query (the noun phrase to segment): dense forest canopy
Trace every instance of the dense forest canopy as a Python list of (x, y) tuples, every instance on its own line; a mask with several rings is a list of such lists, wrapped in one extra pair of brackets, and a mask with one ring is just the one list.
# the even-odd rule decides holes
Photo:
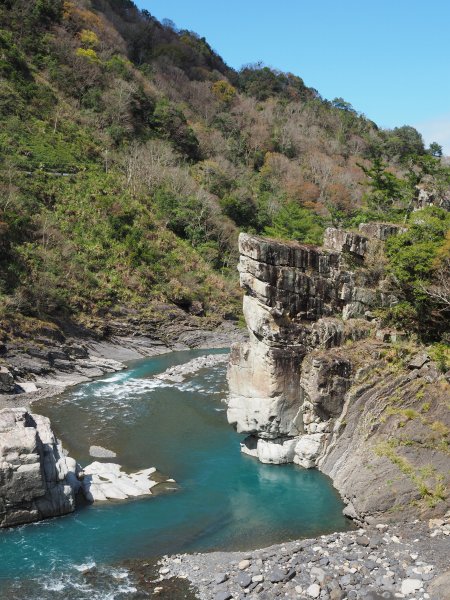
[[(449, 299), (439, 297), (449, 273), (449, 203), (450, 169), (441, 161), (442, 149), (436, 142), (426, 148), (419, 132), (407, 125), (384, 131), (341, 98), (327, 101), (295, 74), (279, 72), (260, 63), (243, 67), (239, 72), (231, 69), (202, 36), (156, 19), (147, 11), (141, 11), (129, 0), (1, 0), (0, 5), (0, 314), (18, 313), (46, 318), (64, 315), (83, 320), (126, 307), (150, 312), (157, 303), (171, 302), (188, 310), (199, 302), (207, 315), (219, 316), (239, 309), (235, 270), (237, 234), (242, 230), (319, 245), (326, 225), (353, 227), (370, 219), (406, 224), (407, 231), (390, 244), (387, 268), (397, 283), (402, 302), (386, 319), (416, 328), (425, 322), (428, 333), (448, 321)], [(428, 205), (419, 218), (415, 209)]]

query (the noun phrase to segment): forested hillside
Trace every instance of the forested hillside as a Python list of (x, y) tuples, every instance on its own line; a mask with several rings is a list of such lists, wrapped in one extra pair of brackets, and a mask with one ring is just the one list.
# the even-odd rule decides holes
[(13, 314), (50, 319), (65, 317), (92, 326), (109, 314), (134, 310), (143, 315), (155, 315), (167, 303), (214, 320), (240, 311), (236, 276), (237, 234), (242, 230), (319, 245), (326, 225), (357, 227), (361, 221), (376, 220), (404, 223), (409, 229), (390, 242), (386, 266), (399, 286), (400, 305), (382, 318), (418, 330), (444, 334), (450, 306), (448, 286), (450, 241), (448, 205), (450, 170), (441, 163), (442, 150), (436, 143), (425, 149), (421, 135), (409, 125), (383, 131), (340, 97), (328, 102), (299, 78), (258, 64), (234, 72), (201, 36), (157, 20), (127, 0), (0, 0), (0, 319), (5, 323)]

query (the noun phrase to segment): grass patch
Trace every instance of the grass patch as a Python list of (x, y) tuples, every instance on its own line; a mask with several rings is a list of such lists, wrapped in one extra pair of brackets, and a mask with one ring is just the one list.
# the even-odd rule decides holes
[(393, 439), (388, 441), (382, 442), (377, 445), (374, 450), (376, 455), (382, 457), (386, 457), (412, 482), (420, 494), (422, 500), (431, 508), (435, 506), (440, 502), (446, 500), (448, 495), (448, 491), (445, 485), (443, 475), (436, 472), (436, 469), (431, 465), (427, 465), (417, 470), (414, 467), (409, 461), (402, 457), (397, 453), (396, 448), (402, 443), (398, 440)]

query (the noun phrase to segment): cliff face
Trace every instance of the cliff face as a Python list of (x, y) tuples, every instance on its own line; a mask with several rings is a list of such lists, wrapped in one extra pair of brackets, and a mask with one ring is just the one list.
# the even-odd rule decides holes
[[(239, 239), (240, 260), (239, 267), (241, 286), (245, 289), (244, 314), (249, 332), (249, 342), (233, 346), (228, 371), (229, 392), (228, 419), (238, 432), (250, 434), (242, 444), (242, 451), (268, 463), (294, 462), (306, 468), (318, 467), (331, 476), (348, 504), (347, 513), (354, 517), (367, 517), (394, 505), (399, 485), (387, 489), (371, 472), (372, 467), (398, 481), (399, 461), (384, 444), (399, 427), (393, 419), (414, 403), (414, 394), (425, 385), (449, 385), (429, 364), (425, 372), (413, 368), (398, 380), (397, 374), (383, 358), (396, 338), (394, 333), (378, 330), (372, 309), (396, 303), (396, 299), (376, 265), (384, 240), (398, 231), (396, 226), (381, 224), (367, 224), (357, 234), (334, 229), (326, 230), (323, 249), (293, 243), (283, 243), (244, 234)], [(420, 485), (416, 476), (406, 476), (400, 485), (402, 507), (416, 499)], [(443, 455), (433, 459), (433, 475), (427, 485), (437, 487), (444, 460)], [(392, 396), (402, 385), (406, 396), (389, 412)], [(423, 416), (424, 426), (430, 428), (432, 421)], [(440, 503), (436, 498), (429, 503)]]
[[(323, 378), (324, 366), (316, 361), (308, 365), (307, 369), (300, 369), (307, 353), (317, 347), (329, 348), (342, 344), (346, 339), (365, 336), (370, 329), (365, 321), (358, 327), (346, 327), (342, 317), (350, 315), (363, 315), (377, 299), (374, 291), (357, 285), (354, 274), (343, 265), (342, 255), (345, 248), (350, 256), (361, 262), (366, 250), (367, 238), (334, 230), (328, 230), (326, 240), (329, 250), (303, 246), (293, 243), (282, 243), (242, 234), (239, 241), (240, 257), (239, 267), (241, 284), (245, 291), (243, 310), (249, 332), (249, 342), (235, 346), (232, 350), (228, 374), (230, 392), (227, 418), (241, 432), (257, 436), (258, 440), (276, 440), (280, 456), (274, 462), (292, 461), (292, 440), (286, 440), (308, 432), (317, 436), (309, 440), (316, 445), (327, 426), (314, 410), (315, 404), (322, 415), (337, 415), (343, 395), (336, 392), (345, 385), (350, 370), (345, 362), (333, 361), (324, 369), (330, 378), (326, 392), (320, 388), (319, 396), (327, 395), (327, 399), (310, 397), (308, 380), (315, 380), (317, 387)], [(257, 442), (259, 459), (265, 460), (261, 449), (267, 449), (267, 444)]]
[(79, 487), (76, 461), (65, 455), (61, 445), (56, 439), (47, 418), (39, 415), (33, 415), (22, 409), (5, 409), (0, 412), (0, 528), (37, 521), (49, 517), (60, 516), (73, 511), (75, 507), (75, 494)]

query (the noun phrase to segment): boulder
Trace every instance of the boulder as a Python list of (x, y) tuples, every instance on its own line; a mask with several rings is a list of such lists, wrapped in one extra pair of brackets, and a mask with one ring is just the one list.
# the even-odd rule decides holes
[(75, 496), (80, 486), (77, 476), (80, 469), (75, 461), (66, 455), (60, 443), (56, 438), (51, 428), (49, 418), (32, 414), (23, 409), (3, 409), (0, 413), (0, 527), (7, 527), (40, 520), (49, 517), (59, 516), (73, 511), (75, 507)]
[(0, 366), (0, 393), (10, 393), (14, 392), (15, 388), (15, 382), (10, 370), (3, 366)]
[(429, 362), (430, 359), (427, 353), (423, 352), (418, 354), (411, 359), (408, 364), (408, 368), (411, 369), (418, 369), (422, 368), (425, 364)]
[(113, 451), (109, 450), (101, 446), (96, 445), (92, 445), (89, 449), (89, 455), (96, 458), (114, 458), (118, 455)]
[(260, 462), (268, 464), (281, 464), (292, 463), (294, 459), (295, 447), (299, 438), (278, 438), (269, 440), (248, 436), (241, 444), (241, 451), (245, 454), (258, 458)]
[(156, 472), (155, 468), (144, 469), (132, 474), (128, 474), (122, 471), (122, 467), (118, 464), (112, 463), (102, 463), (95, 461), (83, 469), (83, 475), (81, 484), (85, 498), (91, 502), (111, 500), (124, 500), (131, 497), (135, 497), (151, 495), (151, 489), (159, 483), (150, 478)]
[(294, 463), (306, 468), (314, 468), (325, 438), (324, 434), (319, 433), (317, 434), (302, 435), (295, 447)]

